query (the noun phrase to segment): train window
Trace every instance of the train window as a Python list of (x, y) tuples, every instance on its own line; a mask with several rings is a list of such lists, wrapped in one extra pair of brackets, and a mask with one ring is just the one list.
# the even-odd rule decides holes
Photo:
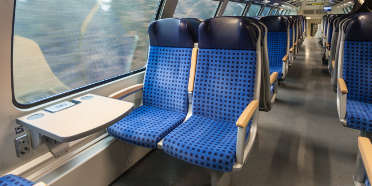
[(246, 5), (246, 4), (239, 3), (235, 2), (228, 2), (227, 6), (223, 14), (223, 16), (240, 16), (242, 13)]
[(270, 11), (271, 7), (264, 7), (263, 12), (262, 10), (261, 16), (267, 16)]
[(277, 9), (274, 9), (272, 10), (270, 15), (276, 15)]
[(258, 16), (258, 14), (261, 8), (261, 5), (253, 4), (252, 3), (248, 11), (247, 16), (249, 17), (253, 17)]
[(217, 9), (219, 2), (220, 1), (210, 0), (179, 0), (174, 14), (174, 17), (181, 17), (198, 18), (205, 19), (213, 17)]
[(24, 0), (16, 1), (14, 22), (13, 53), (13, 103), (22, 108), (27, 108), (99, 85), (118, 79), (143, 70), (147, 60), (148, 43), (147, 26), (153, 20), (160, 0), (123, 1), (103, 0), (64, 0), (63, 2), (39, 0), (28, 1)]

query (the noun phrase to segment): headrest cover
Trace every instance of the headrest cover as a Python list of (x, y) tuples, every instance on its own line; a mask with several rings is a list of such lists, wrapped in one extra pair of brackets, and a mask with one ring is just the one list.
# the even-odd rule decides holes
[(248, 50), (256, 50), (257, 41), (259, 36), (259, 28), (256, 27), (253, 20), (242, 17), (220, 17), (208, 19), (202, 22), (199, 27), (199, 48), (208, 49), (225, 49)]
[(345, 29), (345, 40), (352, 41), (372, 41), (371, 32), (372, 34), (372, 13), (370, 12), (367, 12), (363, 13), (359, 13), (354, 16), (350, 18)]
[(182, 18), (181, 20), (186, 22), (189, 27), (189, 31), (190, 30), (194, 41), (197, 42), (198, 42), (198, 32), (199, 26), (201, 22), (201, 20), (196, 18)]
[(260, 19), (260, 21), (264, 23), (267, 27), (269, 32), (287, 32), (288, 26), (289, 25), (288, 18), (287, 18), (283, 16), (268, 16)]
[(193, 48), (195, 40), (193, 39), (192, 34), (190, 30), (190, 26), (184, 21), (181, 19), (171, 18), (163, 19), (155, 21), (151, 23), (148, 30), (150, 42), (151, 47), (152, 46), (175, 47), (180, 48)]

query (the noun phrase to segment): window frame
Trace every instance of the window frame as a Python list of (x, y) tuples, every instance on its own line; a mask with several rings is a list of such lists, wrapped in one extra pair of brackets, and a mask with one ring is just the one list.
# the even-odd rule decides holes
[[(268, 15), (270, 12), (272, 8), (273, 7), (263, 5), (263, 7), (262, 5), (263, 9), (260, 14), (260, 15), (257, 16), (268, 16)], [(268, 10), (267, 15), (262, 15), (265, 9), (265, 8), (269, 8), (269, 12)]]
[[(12, 25), (11, 42), (11, 53), (10, 57), (11, 67), (11, 84), (12, 102), (15, 107), (22, 109), (29, 109), (51, 102), (61, 99), (65, 97), (71, 96), (75, 94), (95, 88), (121, 79), (146, 71), (146, 65), (141, 68), (137, 69), (121, 75), (116, 76), (89, 84), (63, 92), (55, 94), (56, 95), (51, 96), (25, 104), (18, 102), (15, 96), (14, 85), (14, 69), (13, 61), (14, 39), (14, 34), (16, 7), (16, 0), (14, 0), (13, 9)], [(168, 0), (158, 0), (158, 7), (152, 19), (154, 21), (160, 19), (163, 12), (164, 3)]]
[(252, 7), (253, 6), (260, 6), (260, 8), (256, 14), (257, 15), (253, 16), (254, 17), (259, 16), (259, 14), (263, 6), (260, 4), (255, 3), (251, 3), (245, 15), (243, 16), (251, 17), (251, 16), (248, 15), (250, 10)]
[[(244, 5), (244, 8), (243, 8), (241, 13), (238, 15), (243, 15), (245, 10), (247, 6), (247, 3), (245, 3), (234, 1), (228, 1), (226, 5), (226, 8), (225, 8), (223, 13), (222, 12), (222, 17), (223, 16), (227, 16), (225, 15), (223, 15), (224, 14), (226, 10), (229, 5), (230, 4), (235, 3), (239, 4)], [(228, 16), (229, 16), (231, 15), (227, 15)]]

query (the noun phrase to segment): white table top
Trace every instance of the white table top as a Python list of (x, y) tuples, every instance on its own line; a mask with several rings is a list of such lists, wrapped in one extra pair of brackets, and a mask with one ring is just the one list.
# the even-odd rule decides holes
[[(121, 119), (130, 112), (134, 105), (133, 103), (101, 96), (90, 94), (75, 99), (72, 101), (78, 101), (79, 103), (73, 106), (54, 113), (43, 110), (38, 111), (22, 117), (17, 118), (17, 123), (28, 128), (34, 133), (38, 133), (43, 136), (46, 136), (60, 142), (69, 142), (89, 135), (105, 128)], [(30, 117), (35, 115), (40, 117)]]

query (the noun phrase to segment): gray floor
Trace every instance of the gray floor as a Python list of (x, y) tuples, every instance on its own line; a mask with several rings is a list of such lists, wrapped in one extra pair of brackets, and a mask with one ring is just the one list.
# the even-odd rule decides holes
[[(342, 127), (337, 118), (336, 101), (336, 94), (331, 90), (330, 81), (326, 66), (321, 66), (321, 51), (316, 39), (307, 39), (303, 44), (300, 52), (296, 59), (295, 63), (290, 69), (289, 75), (280, 87), (277, 101), (271, 112), (265, 113), (260, 113), (258, 139), (251, 153), (243, 170), (233, 174), (233, 185), (240, 186), (264, 186), (268, 185), (283, 186), (353, 186), (352, 178), (357, 150), (357, 131)], [(194, 166), (168, 156), (161, 151), (155, 150), (130, 170), (124, 174), (112, 185), (115, 186), (181, 186), (203, 186), (210, 185), (208, 170)]]

